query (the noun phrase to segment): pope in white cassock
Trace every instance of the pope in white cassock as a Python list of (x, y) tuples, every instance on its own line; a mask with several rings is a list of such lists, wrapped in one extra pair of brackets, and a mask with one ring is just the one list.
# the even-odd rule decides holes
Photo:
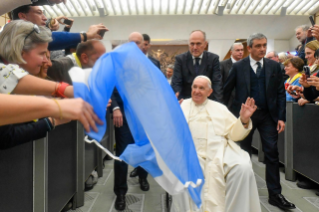
[(202, 194), (202, 206), (199, 210), (195, 210), (195, 206), (190, 204), (186, 211), (219, 212), (261, 212), (258, 192), (252, 166), (249, 155), (238, 146), (234, 141), (239, 141), (244, 139), (249, 133), (252, 128), (252, 122), (250, 118), (257, 108), (253, 99), (248, 98), (244, 105), (243, 103), (238, 120), (224, 105), (206, 98), (213, 92), (210, 79), (204, 76), (199, 76), (195, 78), (192, 87), (192, 98), (182, 101), (181, 106), (192, 135), (198, 156), (205, 178), (205, 182)]

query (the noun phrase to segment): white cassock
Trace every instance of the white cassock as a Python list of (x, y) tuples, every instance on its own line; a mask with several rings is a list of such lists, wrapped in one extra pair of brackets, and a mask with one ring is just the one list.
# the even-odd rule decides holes
[(234, 141), (238, 141), (244, 139), (249, 133), (252, 128), (252, 122), (250, 121), (248, 128), (244, 128), (240, 120), (235, 117), (225, 106), (217, 102), (211, 100), (207, 100), (201, 105), (196, 105), (191, 99), (187, 99), (180, 104), (190, 129), (199, 159), (205, 178), (205, 182), (202, 194), (202, 207), (198, 210), (194, 210), (195, 207), (191, 205), (186, 211), (221, 212), (261, 212), (258, 192), (252, 166), (249, 155), (238, 146)]

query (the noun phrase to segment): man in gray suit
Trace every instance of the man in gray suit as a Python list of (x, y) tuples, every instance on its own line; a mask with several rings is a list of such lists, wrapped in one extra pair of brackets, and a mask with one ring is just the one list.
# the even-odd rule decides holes
[[(220, 63), (220, 69), (221, 71), (223, 84), (224, 84), (229, 74), (229, 72), (232, 67), (232, 65), (243, 58), (244, 51), (244, 47), (242, 43), (233, 43), (230, 50), (231, 54), (231, 57), (228, 59), (221, 62)], [(232, 101), (234, 97), (235, 93), (235, 91), (233, 91), (227, 105), (228, 109), (232, 104)]]

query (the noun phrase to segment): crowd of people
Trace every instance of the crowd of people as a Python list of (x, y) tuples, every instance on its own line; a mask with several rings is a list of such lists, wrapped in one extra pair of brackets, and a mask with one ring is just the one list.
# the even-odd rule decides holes
[[(202, 210), (207, 211), (261, 211), (256, 184), (250, 160), (252, 137), (255, 130), (259, 131), (265, 156), (266, 172), (266, 179), (269, 197), (269, 203), (282, 209), (292, 209), (296, 206), (285, 199), (281, 192), (277, 141), (279, 133), (285, 131), (286, 101), (298, 102), (300, 106), (319, 100), (319, 60), (319, 26), (298, 26), (295, 31), (300, 44), (296, 49), (297, 55), (278, 54), (274, 51), (267, 53), (267, 37), (261, 33), (251, 34), (247, 40), (248, 57), (243, 58), (245, 50), (243, 43), (235, 43), (230, 47), (231, 57), (219, 63), (219, 55), (205, 51), (207, 44), (205, 32), (200, 30), (191, 31), (189, 38), (189, 51), (176, 56), (175, 64), (167, 65), (165, 76), (180, 103), (191, 132), (199, 159), (204, 172), (210, 183), (204, 185)], [(63, 2), (62, 0), (39, 0), (32, 4), (8, 6), (11, 11), (0, 11), (9, 12), (10, 22), (2, 27), (0, 35), (0, 149), (6, 149), (44, 137), (57, 126), (73, 120), (81, 121), (87, 133), (91, 130), (97, 131), (97, 126), (103, 123), (96, 115), (91, 105), (81, 99), (74, 99), (72, 80), (67, 72), (73, 67), (92, 68), (97, 60), (107, 51), (101, 41), (101, 32), (109, 31), (103, 24), (93, 25), (84, 33), (70, 33), (73, 22), (62, 32), (57, 31), (64, 17), (48, 20), (39, 5), (47, 4), (51, 5)], [(107, 109), (111, 111), (115, 130), (116, 155), (120, 156), (128, 145), (135, 142), (125, 116), (123, 101), (115, 87)], [(121, 212), (126, 208), (127, 179), (128, 165), (124, 162), (114, 161), (114, 191), (116, 195), (115, 208)], [(151, 40), (150, 35), (133, 32), (128, 37), (128, 42), (134, 42), (138, 47), (160, 72), (160, 62), (148, 54)], [(130, 173), (130, 177), (138, 176), (141, 190), (148, 191), (150, 186), (147, 180), (148, 173), (141, 167), (137, 167)], [(301, 177), (298, 186), (302, 188), (316, 188), (315, 184)], [(305, 67), (309, 69), (309, 73), (304, 73)], [(239, 146), (233, 142), (239, 140)]]

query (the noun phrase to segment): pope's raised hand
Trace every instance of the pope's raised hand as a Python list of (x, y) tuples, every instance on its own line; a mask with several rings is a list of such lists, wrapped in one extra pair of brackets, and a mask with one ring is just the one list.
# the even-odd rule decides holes
[(246, 104), (242, 104), (240, 112), (240, 118), (243, 123), (248, 123), (250, 119), (250, 118), (253, 114), (256, 111), (257, 107), (255, 104), (255, 100), (252, 98), (248, 97), (245, 103)]

